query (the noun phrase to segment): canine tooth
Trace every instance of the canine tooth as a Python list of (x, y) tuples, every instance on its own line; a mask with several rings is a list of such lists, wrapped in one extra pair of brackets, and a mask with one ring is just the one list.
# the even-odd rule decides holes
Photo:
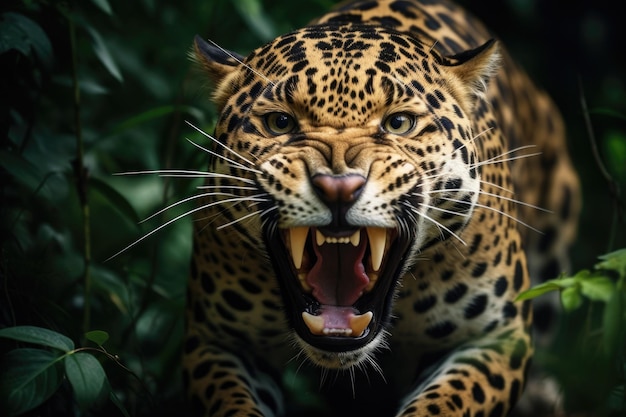
[(372, 227), (368, 227), (367, 230), (369, 241), (371, 256), (372, 267), (374, 271), (378, 271), (382, 263), (383, 256), (385, 252), (386, 236), (386, 230), (383, 228)]
[(351, 237), (350, 235), (350, 243), (355, 247), (359, 245), (360, 241), (360, 231), (356, 231)]
[(311, 332), (311, 333), (315, 335), (319, 335), (324, 334), (324, 318), (319, 316), (315, 316), (306, 312), (303, 312), (302, 315), (303, 320)]
[(372, 289), (375, 285), (377, 281), (379, 276), (378, 273), (373, 272), (369, 272), (368, 275), (368, 276), (370, 280), (365, 289), (366, 292), (368, 292), (372, 290)]
[(307, 274), (305, 273), (298, 273), (298, 278), (303, 289), (307, 292), (311, 292), (313, 290), (312, 289), (306, 280)]
[(289, 229), (290, 237), (290, 246), (292, 258), (296, 269), (300, 268), (302, 264), (303, 254), (308, 233), (309, 227), (294, 227)]
[(316, 230), (316, 242), (318, 246), (320, 246), (324, 244), (326, 240), (326, 237), (318, 230)]
[(353, 316), (350, 320), (350, 327), (352, 331), (351, 333), (358, 337), (362, 335), (367, 327), (370, 323), (373, 317), (373, 313), (370, 311), (366, 313), (361, 315), (357, 315)]

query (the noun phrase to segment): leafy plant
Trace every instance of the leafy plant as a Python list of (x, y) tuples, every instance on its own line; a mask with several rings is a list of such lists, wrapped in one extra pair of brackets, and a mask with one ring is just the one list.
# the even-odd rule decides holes
[[(569, 333), (565, 339), (566, 346), (556, 346), (551, 352), (543, 353), (542, 361), (546, 368), (551, 369), (561, 384), (565, 395), (566, 405), (573, 410), (585, 410), (597, 413), (623, 415), (626, 411), (626, 248), (599, 257), (600, 261), (590, 270), (582, 270), (571, 276), (564, 276), (538, 285), (520, 294), (517, 301), (531, 299), (552, 291), (559, 291), (561, 302), (566, 313), (566, 320), (574, 324), (573, 333)], [(582, 321), (577, 313), (583, 313)]]
[(117, 357), (108, 353), (102, 345), (108, 340), (108, 333), (101, 331), (91, 331), (84, 336), (96, 344), (97, 348), (85, 347), (76, 349), (72, 340), (61, 334), (47, 329), (31, 326), (18, 326), (0, 329), (0, 337), (37, 345), (41, 348), (24, 347), (12, 350), (4, 355), (0, 363), (3, 371), (0, 375), (0, 407), (7, 417), (17, 416), (38, 406), (56, 392), (65, 377), (71, 385), (79, 410), (86, 410), (108, 394), (124, 415), (129, 415), (109, 387), (105, 371), (94, 353), (100, 353), (121, 366)]

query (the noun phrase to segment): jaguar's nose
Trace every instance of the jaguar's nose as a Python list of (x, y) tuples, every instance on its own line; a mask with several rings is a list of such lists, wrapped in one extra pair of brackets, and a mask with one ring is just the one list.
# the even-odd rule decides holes
[(345, 219), (345, 216), (348, 210), (359, 197), (366, 183), (366, 178), (360, 175), (354, 174), (338, 176), (319, 174), (313, 177), (311, 181), (318, 196), (330, 209), (333, 215), (332, 227), (349, 227)]

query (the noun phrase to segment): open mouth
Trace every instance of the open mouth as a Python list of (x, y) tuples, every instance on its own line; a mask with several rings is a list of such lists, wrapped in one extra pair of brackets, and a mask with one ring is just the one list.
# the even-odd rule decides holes
[(271, 238), (268, 247), (272, 253), (272, 259), (281, 281), (281, 288), (294, 329), (303, 340), (316, 347), (330, 351), (345, 351), (357, 349), (369, 343), (389, 321), (393, 291), (409, 239), (401, 239), (395, 229), (374, 227), (350, 228), (339, 230), (323, 227), (296, 227), (281, 230)]

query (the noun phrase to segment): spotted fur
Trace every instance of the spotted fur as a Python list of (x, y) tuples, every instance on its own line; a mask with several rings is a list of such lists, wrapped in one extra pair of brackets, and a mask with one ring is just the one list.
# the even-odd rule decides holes
[[(188, 290), (187, 325), (184, 353), (185, 380), (193, 410), (199, 415), (218, 416), (304, 415), (308, 396), (315, 396), (310, 412), (326, 415), (506, 416), (521, 395), (533, 350), (530, 333), (532, 314), (530, 302), (514, 302), (517, 295), (529, 286), (529, 269), (535, 278), (548, 277), (565, 267), (567, 246), (574, 236), (578, 205), (578, 182), (567, 155), (563, 125), (555, 106), (512, 61), (503, 47), (474, 17), (449, 1), (381, 0), (346, 2), (308, 26), (277, 38), (243, 58), (197, 38), (194, 55), (214, 85), (213, 100), (219, 111), (201, 205), (197, 210), (192, 269)], [(294, 384), (310, 374), (320, 379), (319, 389), (296, 390)], [(297, 375), (290, 379), (281, 377), (290, 366)]]

